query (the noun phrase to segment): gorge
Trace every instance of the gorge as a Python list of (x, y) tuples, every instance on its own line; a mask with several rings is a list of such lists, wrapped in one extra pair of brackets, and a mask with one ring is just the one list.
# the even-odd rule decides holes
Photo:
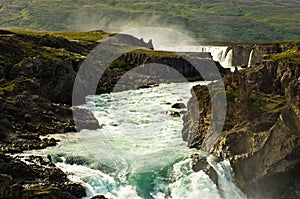
[[(121, 86), (120, 91), (108, 94), (117, 84), (126, 71), (146, 62), (171, 65), (185, 78), (195, 80), (193, 69), (182, 70), (183, 65), (189, 67), (187, 62), (175, 52), (150, 51), (138, 39), (130, 38), (137, 45), (142, 45), (143, 49), (131, 52), (121, 57), (110, 66), (106, 79), (115, 79), (101, 91), (101, 81), (97, 86), (99, 95), (89, 95), (79, 107), (71, 107), (72, 86), (80, 65), (86, 58), (90, 50), (96, 47), (103, 38), (113, 36), (103, 32), (90, 32), (98, 37), (94, 40), (70, 39), (49, 35), (37, 35), (2, 31), (1, 36), (1, 102), (0, 127), (1, 131), (0, 196), (6, 198), (31, 198), (35, 197), (52, 198), (77, 198), (104, 195), (108, 198), (197, 198), (201, 196), (209, 198), (246, 198), (239, 188), (250, 198), (299, 198), (299, 191), (299, 102), (299, 42), (293, 42), (266, 44), (233, 44), (219, 47), (219, 61), (224, 60), (230, 54), (232, 66), (252, 66), (245, 69), (231, 73), (216, 62), (211, 60), (211, 56), (202, 49), (200, 53), (194, 53), (203, 60), (207, 59), (219, 69), (224, 81), (228, 105), (224, 129), (217, 141), (208, 145), (204, 141), (210, 132), (209, 121), (211, 116), (210, 103), (210, 96), (205, 82), (184, 83), (156, 82), (159, 86), (128, 91)], [(191, 165), (195, 158), (195, 153), (202, 157), (195, 165), (205, 165), (203, 171), (193, 172)], [(181, 135), (182, 123), (181, 118), (165, 115), (169, 110), (183, 115), (184, 127)], [(174, 103), (187, 103), (187, 110), (176, 110), (170, 106)], [(74, 109), (81, 115), (80, 125), (75, 125), (72, 116)], [(149, 127), (158, 130), (158, 134), (145, 135), (143, 129)], [(34, 149), (43, 149), (12, 157), (7, 155)], [(201, 121), (195, 121), (193, 115), (200, 115)], [(186, 140), (189, 146), (196, 149), (188, 149), (182, 137)], [(216, 160), (210, 153), (222, 158)], [(31, 154), (42, 155), (40, 159)], [(142, 85), (151, 83), (148, 79)], [(192, 99), (189, 93), (192, 86)], [(229, 165), (233, 166), (234, 176)], [(68, 134), (77, 130), (81, 132)], [(14, 175), (15, 170), (21, 171)], [(265, 189), (273, 190), (266, 193)]]

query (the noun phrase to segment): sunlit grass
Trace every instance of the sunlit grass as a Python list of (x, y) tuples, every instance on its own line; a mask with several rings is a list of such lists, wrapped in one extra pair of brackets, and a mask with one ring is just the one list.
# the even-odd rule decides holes
[(59, 37), (63, 37), (70, 40), (76, 40), (93, 41), (97, 41), (102, 39), (104, 35), (108, 35), (112, 33), (106, 33), (101, 31), (83, 32), (52, 32), (40, 31), (22, 30), (13, 30), (13, 32), (21, 34), (38, 35), (42, 36), (47, 34), (50, 35)]

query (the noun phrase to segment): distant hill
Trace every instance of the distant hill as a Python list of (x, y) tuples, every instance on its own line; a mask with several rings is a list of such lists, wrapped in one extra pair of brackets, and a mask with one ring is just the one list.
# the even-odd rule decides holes
[(0, 5), (0, 27), (13, 28), (24, 28), (48, 31), (85, 31), (99, 29), (116, 32), (136, 27), (153, 26), (157, 26), (171, 28), (186, 33), (200, 41), (266, 41), (295, 40), (299, 39), (300, 31), (300, 5), (298, 0), (232, 0), (228, 1), (222, 0), (148, 0), (57, 0), (53, 1), (45, 0), (32, 0), (28, 1), (20, 0), (1, 0)]

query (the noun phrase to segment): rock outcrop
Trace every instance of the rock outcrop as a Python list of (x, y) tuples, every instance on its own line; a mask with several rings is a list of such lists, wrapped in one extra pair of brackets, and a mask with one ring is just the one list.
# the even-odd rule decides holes
[[(1, 109), (0, 118), (0, 150), (3, 152), (20, 152), (24, 150), (37, 149), (55, 145), (57, 141), (53, 139), (49, 140), (46, 139), (42, 140), (38, 136), (49, 134), (71, 132), (84, 128), (96, 129), (100, 128), (98, 122), (91, 112), (77, 108), (72, 112), (71, 105), (73, 85), (76, 74), (76, 69), (83, 60), (87, 50), (96, 44), (86, 44), (86, 46), (65, 39), (60, 37), (16, 34), (0, 35), (0, 51), (2, 55), (0, 62), (1, 71), (0, 72), (0, 105)], [(82, 119), (75, 124), (72, 114), (81, 115), (84, 120)]]
[(13, 199), (17, 198), (28, 199), (36, 198), (51, 199), (58, 199), (62, 198), (71, 199), (81, 198), (86, 196), (84, 188), (79, 184), (72, 182), (68, 179), (66, 174), (61, 170), (56, 167), (47, 157), (35, 156), (18, 156), (13, 158), (4, 154), (0, 153), (0, 198)]
[(197, 86), (193, 88), (194, 94), (188, 104), (188, 111), (184, 118), (183, 138), (187, 141), (189, 146), (211, 152), (224, 159), (229, 159), (233, 167), (237, 184), (250, 198), (260, 199), (261, 198), (273, 199), (280, 198), (300, 198), (300, 158), (299, 154), (300, 148), (300, 84), (299, 43), (289, 46), (282, 45), (282, 49), (287, 48), (284, 52), (266, 57), (268, 59), (259, 64), (254, 67), (236, 71), (232, 74), (224, 77), (224, 82), (227, 98), (227, 113), (222, 133), (217, 138), (214, 143), (206, 143), (206, 138), (211, 136), (209, 126), (211, 122), (211, 99), (215, 96), (210, 96), (207, 86)]
[[(22, 158), (15, 158), (1, 153), (20, 153), (25, 150), (41, 149), (50, 146), (55, 146), (59, 140), (45, 138), (41, 140), (40, 136), (55, 133), (75, 132), (84, 128), (91, 129), (95, 129), (100, 128), (97, 120), (91, 112), (75, 107), (71, 109), (72, 93), (73, 85), (77, 70), (80, 64), (88, 53), (88, 49), (91, 49), (97, 44), (93, 42), (72, 42), (61, 37), (56, 37), (48, 35), (41, 36), (35, 35), (17, 34), (7, 31), (0, 31), (0, 38), (0, 125), (0, 198), (46, 198), (82, 198), (85, 194), (85, 190), (82, 185), (71, 182), (64, 173), (53, 164), (49, 160), (45, 162), (44, 158), (32, 156), (24, 162)], [(75, 116), (76, 124), (73, 118), (73, 113)], [(80, 116), (80, 119), (76, 119), (76, 116)]]

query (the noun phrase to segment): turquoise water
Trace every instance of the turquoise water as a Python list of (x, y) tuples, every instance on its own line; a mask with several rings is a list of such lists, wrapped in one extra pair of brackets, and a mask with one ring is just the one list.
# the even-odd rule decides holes
[[(213, 156), (187, 148), (181, 137), (182, 117), (173, 117), (165, 113), (169, 111), (179, 111), (170, 107), (177, 102), (186, 104), (191, 95), (190, 88), (197, 83), (181, 83), (165, 84), (152, 88), (128, 91), (87, 97), (87, 103), (81, 107), (91, 110), (98, 120), (101, 128), (97, 130), (83, 130), (78, 133), (70, 133), (62, 135), (54, 135), (54, 137), (61, 140), (58, 146), (39, 151), (29, 153), (50, 154), (58, 167), (68, 174), (70, 179), (83, 184), (86, 188), (88, 198), (100, 194), (109, 198), (133, 199), (137, 198), (154, 199), (172, 198), (176, 199), (187, 198), (192, 199), (196, 198), (213, 199), (223, 198), (230, 199), (240, 199), (245, 197), (242, 193), (233, 183), (231, 167), (228, 161), (215, 162)], [(219, 189), (206, 174), (202, 171), (192, 172), (190, 155), (196, 152), (205, 157), (219, 175)], [(221, 188), (224, 196), (220, 196), (220, 190)]]

